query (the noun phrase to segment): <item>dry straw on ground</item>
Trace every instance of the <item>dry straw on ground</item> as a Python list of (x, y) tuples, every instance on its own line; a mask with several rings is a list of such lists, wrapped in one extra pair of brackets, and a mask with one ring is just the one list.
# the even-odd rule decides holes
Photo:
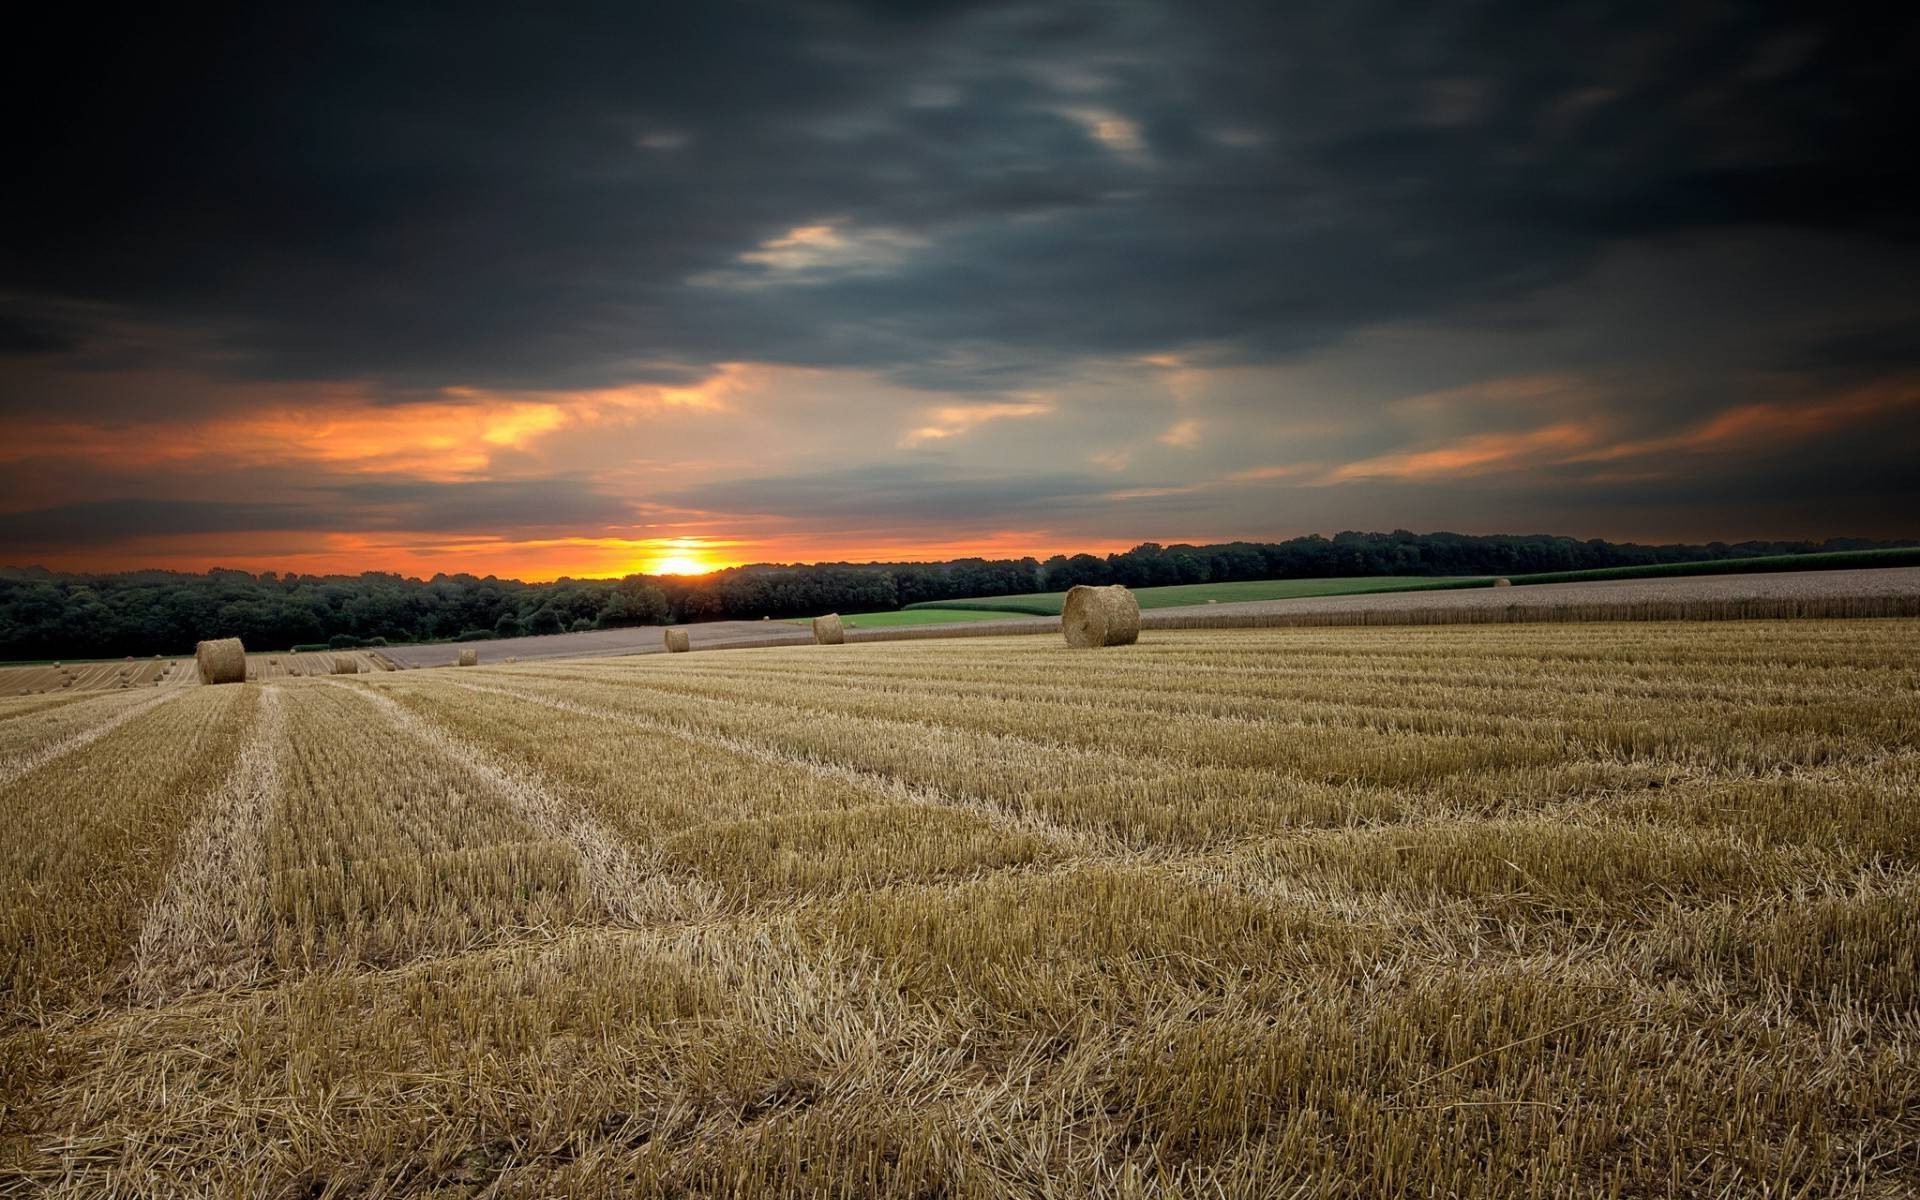
[(664, 630), (664, 643), (666, 651), (674, 653), (686, 652), (690, 650), (689, 635), (685, 629), (669, 627)]
[(195, 655), (202, 684), (244, 683), (248, 675), (244, 646), (238, 637), (200, 641), (197, 645)]
[[(1575, 604), (1501, 603), (1289, 611), (1283, 608), (1249, 612), (1230, 605), (1215, 613), (1185, 609), (1157, 610), (1146, 614), (1142, 625), (1154, 629), (1199, 629), (1364, 626), (1619, 622), (1721, 621), (1912, 618), (1920, 615), (1920, 596), (1774, 596), (1746, 599), (1689, 598), (1677, 600), (1635, 599), (1623, 588), (1619, 600)], [(1034, 622), (1008, 623), (984, 621), (972, 623), (965, 632), (983, 635), (1048, 631), (1051, 627)], [(1469, 597), (1475, 592), (1449, 593)]]
[(812, 624), (813, 634), (817, 644), (826, 645), (844, 644), (845, 634), (839, 614), (828, 614), (814, 618)]
[(462, 648), (458, 654), (457, 665), (464, 667), (478, 665), (478, 653), (476, 649), (470, 648)]
[(1067, 644), (1075, 649), (1132, 644), (1138, 640), (1140, 625), (1139, 606), (1131, 591), (1122, 585), (1095, 587), (1080, 585), (1069, 589), (1063, 606), (1062, 628)]
[(373, 688), (295, 678), (256, 688), (186, 688), (162, 701), (107, 692), (0, 701), (0, 1098), (0, 1195), (579, 1195), (922, 1198), (1265, 1197), (1893, 1197), (1915, 1192), (1920, 922), (1920, 620), (1160, 632), (1136, 652), (1058, 660), (1060, 648), (1004, 637), (872, 645), (824, 656), (808, 645), (668, 663), (653, 654), (461, 676), (407, 671)]

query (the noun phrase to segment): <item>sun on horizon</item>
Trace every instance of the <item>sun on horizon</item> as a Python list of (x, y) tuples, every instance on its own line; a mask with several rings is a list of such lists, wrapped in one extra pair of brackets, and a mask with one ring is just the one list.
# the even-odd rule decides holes
[(647, 566), (645, 573), (657, 575), (681, 575), (686, 576), (707, 574), (719, 568), (718, 564), (704, 561), (690, 556), (677, 555), (652, 560)]

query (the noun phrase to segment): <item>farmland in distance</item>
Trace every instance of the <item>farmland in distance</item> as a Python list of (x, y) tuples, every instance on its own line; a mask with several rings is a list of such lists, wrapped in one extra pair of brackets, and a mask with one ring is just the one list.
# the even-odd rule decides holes
[(0, 711), (0, 1194), (878, 1196), (1896, 1196), (1920, 1190), (1920, 620), (1865, 619), (1150, 631), (1137, 646), (1078, 654), (1045, 637), (990, 637), (583, 660), (6, 697)]
[[(1132, 589), (1142, 609), (1168, 608), (1195, 605), (1450, 589), (1490, 585), (1490, 577), (1369, 576), (1359, 577), (1281, 579), (1175, 585)], [(903, 612), (934, 614), (949, 611), (968, 613), (986, 612), (1058, 616), (1063, 608), (1065, 591), (921, 602), (905, 606)]]

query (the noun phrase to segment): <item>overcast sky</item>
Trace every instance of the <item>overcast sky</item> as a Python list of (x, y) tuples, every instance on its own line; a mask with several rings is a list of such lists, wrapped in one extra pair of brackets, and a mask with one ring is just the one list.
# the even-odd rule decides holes
[(0, 195), (0, 564), (606, 575), (661, 563), (1019, 554), (1395, 527), (1668, 540), (1920, 535), (1920, 130), (1904, 111), (1920, 50), (1914, 19), (1790, 5), (1167, 3), (510, 5), (488, 15), (392, 5), (251, 6), (221, 17), (155, 7), (128, 25), (73, 8), (71, 26), (20, 31), (7, 81), (12, 166)]

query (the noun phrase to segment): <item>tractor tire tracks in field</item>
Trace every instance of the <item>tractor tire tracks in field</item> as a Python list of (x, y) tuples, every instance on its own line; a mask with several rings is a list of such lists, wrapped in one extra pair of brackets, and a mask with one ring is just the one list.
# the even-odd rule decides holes
[(145, 1003), (164, 1003), (185, 994), (256, 982), (264, 968), (267, 928), (265, 829), (280, 779), (278, 749), (285, 735), (280, 690), (264, 686), (252, 735), (199, 822), (182, 841), (176, 867), (150, 907), (138, 939), (128, 985), (136, 998)]
[(114, 715), (99, 723), (51, 744), (22, 754), (7, 762), (0, 763), (0, 788), (5, 788), (44, 766), (77, 751), (182, 694), (178, 691), (169, 691)]
[(636, 926), (698, 918), (719, 909), (718, 895), (702, 885), (672, 877), (654, 861), (635, 853), (632, 847), (590, 815), (556, 797), (544, 779), (524, 765), (500, 757), (423, 718), (376, 690), (327, 680), (330, 685), (352, 693), (378, 708), (394, 725), (436, 753), (460, 765), (506, 800), (518, 817), (543, 836), (570, 844), (579, 855), (587, 885), (596, 902), (617, 923)]
[(785, 750), (773, 744), (698, 728), (692, 725), (604, 711), (545, 696), (453, 680), (453, 685), (467, 690), (498, 695), (597, 720), (613, 720), (699, 746), (704, 745), (772, 766), (799, 769), (823, 779), (853, 787), (885, 803), (915, 804), (979, 812), (1004, 830), (1037, 836), (1070, 858), (1127, 858), (1126, 847), (1091, 831), (1073, 829), (1028, 812), (1016, 812), (1002, 805), (911, 784), (884, 773)]

